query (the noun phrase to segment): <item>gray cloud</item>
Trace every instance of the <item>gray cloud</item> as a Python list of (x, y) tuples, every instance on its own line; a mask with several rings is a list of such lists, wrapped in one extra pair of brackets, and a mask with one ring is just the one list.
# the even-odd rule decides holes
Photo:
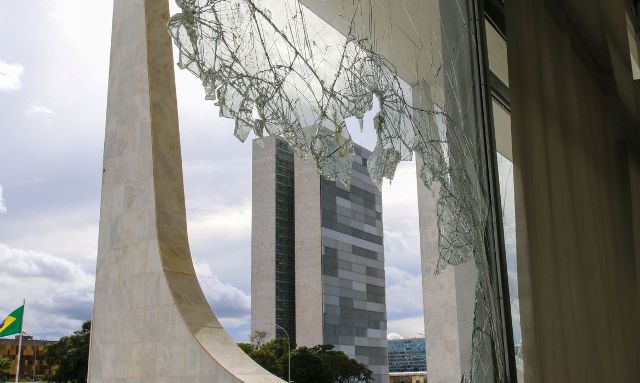
[(251, 299), (249, 295), (242, 290), (230, 283), (221, 281), (217, 276), (213, 275), (208, 265), (204, 264), (196, 265), (198, 277), (208, 302), (219, 318), (232, 318), (243, 319), (250, 316), (251, 304)]
[(400, 319), (408, 317), (423, 316), (422, 283), (422, 279), (420, 274), (413, 274), (407, 271), (388, 265), (385, 269), (387, 281), (387, 288), (386, 292), (387, 302), (392, 303), (387, 305), (388, 315), (390, 319)]
[[(11, 292), (5, 296), (14, 298), (0, 301), (0, 314), (9, 312), (21, 304), (23, 297), (27, 302), (27, 313), (25, 317), (25, 332), (55, 338), (68, 334), (77, 329), (81, 323), (91, 318), (94, 283), (94, 275), (85, 271), (77, 263), (46, 253), (10, 247), (0, 243), (0, 263), (3, 267), (0, 271), (0, 291)], [(197, 266), (200, 282), (208, 301), (223, 324), (234, 334), (245, 329), (249, 325), (250, 311), (250, 295), (228, 282), (224, 282), (212, 273), (208, 265), (202, 264)]]
[[(0, 215), (0, 243), (16, 248), (52, 254), (79, 265), (85, 272), (94, 273), (97, 249), (98, 221), (98, 202), (93, 206), (80, 206), (67, 203), (54, 207), (41, 206), (41, 212), (25, 212), (16, 200), (17, 205), (6, 214)], [(18, 197), (19, 202), (25, 201)], [(31, 203), (38, 204), (38, 200)]]
[(67, 260), (43, 253), (20, 249), (11, 248), (3, 244), (0, 244), (0, 264), (9, 265), (2, 272), (6, 274), (5, 278), (44, 278), (51, 281), (62, 282), (72, 279), (85, 277), (85, 272), (80, 269), (77, 265)]
[(25, 331), (29, 333), (52, 337), (58, 337), (78, 329), (82, 322), (90, 319), (94, 285), (94, 276), (84, 271), (79, 265), (65, 259), (46, 253), (10, 247), (4, 244), (0, 244), (0, 262), (3, 266), (0, 270), (0, 291), (9, 292), (0, 303), (0, 312), (7, 313), (19, 306), (23, 298), (28, 302), (25, 311)]

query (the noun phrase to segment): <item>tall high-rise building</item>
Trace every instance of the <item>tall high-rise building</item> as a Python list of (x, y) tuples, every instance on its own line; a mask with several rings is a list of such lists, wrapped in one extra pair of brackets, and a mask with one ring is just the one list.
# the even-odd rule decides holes
[(353, 176), (350, 189), (319, 176), (314, 162), (302, 160), (296, 156), (285, 142), (275, 137), (269, 137), (259, 142), (254, 140), (253, 151), (252, 297), (252, 331), (264, 330), (272, 334), (276, 331), (273, 324), (280, 326), (300, 345), (334, 344), (336, 348), (364, 364), (373, 371), (377, 382), (388, 382), (383, 234), (381, 193), (369, 177), (366, 167), (370, 152), (356, 144), (353, 165)]
[(294, 154), (285, 141), (268, 136), (259, 145), (257, 140), (253, 142), (252, 169), (252, 260), (251, 268), (252, 302), (251, 322), (252, 331), (261, 330), (273, 334), (276, 328), (274, 324), (280, 326), (275, 334), (283, 336), (283, 329), (292, 339), (296, 339), (295, 312), (295, 263), (294, 178)]

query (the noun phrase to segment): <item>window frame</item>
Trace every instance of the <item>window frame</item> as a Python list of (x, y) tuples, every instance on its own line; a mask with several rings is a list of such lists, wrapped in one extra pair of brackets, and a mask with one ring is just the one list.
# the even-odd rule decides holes
[(498, 289), (500, 300), (502, 326), (504, 362), (507, 382), (517, 382), (517, 375), (510, 303), (505, 243), (503, 229), (502, 213), (495, 134), (495, 129), (492, 110), (492, 100), (496, 99), (510, 112), (510, 105), (509, 88), (495, 75), (490, 71), (485, 24), (485, 20), (491, 23), (501, 36), (507, 40), (504, 0), (470, 0), (473, 10), (474, 30), (476, 41), (475, 64), (478, 83), (476, 94), (477, 109), (484, 140), (482, 158), (485, 163), (488, 178), (487, 183), (490, 205), (487, 230), (488, 244), (487, 252), (495, 277), (495, 282)]

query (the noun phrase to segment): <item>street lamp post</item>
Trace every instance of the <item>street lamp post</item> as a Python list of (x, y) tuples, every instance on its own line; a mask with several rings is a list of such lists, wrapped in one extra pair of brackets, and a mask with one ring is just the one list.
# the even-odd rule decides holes
[(291, 358), (290, 351), (291, 353), (290, 343), (290, 339), (288, 334), (286, 330), (282, 327), (274, 323), (272, 325), (283, 330), (287, 338), (288, 342), (288, 383), (291, 383)]

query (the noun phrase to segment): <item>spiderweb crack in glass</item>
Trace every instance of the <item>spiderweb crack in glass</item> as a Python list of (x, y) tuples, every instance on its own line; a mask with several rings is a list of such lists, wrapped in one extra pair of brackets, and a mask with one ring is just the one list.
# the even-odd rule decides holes
[[(296, 0), (176, 0), (183, 12), (170, 17), (169, 30), (179, 50), (178, 66), (191, 72), (202, 81), (206, 99), (214, 101), (219, 108), (221, 116), (235, 120), (235, 136), (244, 142), (252, 131), (259, 138), (266, 134), (282, 136), (300, 158), (314, 157), (320, 175), (349, 187), (354, 147), (344, 119), (352, 117), (359, 119), (362, 130), (365, 113), (373, 108), (374, 98), (378, 100), (380, 110), (372, 121), (378, 140), (367, 165), (372, 180), (380, 187), (384, 178), (392, 179), (399, 161), (411, 160), (414, 152), (422, 159), (421, 178), (427, 187), (438, 192), (437, 210), (439, 238), (439, 257), (435, 273), (441, 273), (449, 265), (458, 265), (473, 259), (478, 269), (471, 368), (468, 379), (482, 366), (484, 348), (501, 343), (495, 293), (492, 288), (485, 250), (484, 234), (487, 222), (487, 200), (482, 185), (477, 151), (462, 127), (463, 114), (471, 113), (462, 106), (465, 102), (454, 91), (447, 108), (439, 108), (436, 101), (444, 98), (436, 81), (444, 82), (455, 88), (460, 86), (452, 68), (456, 66), (464, 39), (459, 36), (451, 42), (443, 40), (442, 45), (452, 62), (446, 62), (438, 53), (431, 57), (431, 72), (413, 87), (414, 105), (409, 102), (394, 65), (375, 50), (376, 42), (357, 15), (363, 14), (361, 1), (354, 0), (355, 9), (346, 34), (339, 33)], [(460, 10), (460, 36), (468, 35), (467, 20)], [(497, 351), (498, 379), (502, 380), (501, 354)]]

